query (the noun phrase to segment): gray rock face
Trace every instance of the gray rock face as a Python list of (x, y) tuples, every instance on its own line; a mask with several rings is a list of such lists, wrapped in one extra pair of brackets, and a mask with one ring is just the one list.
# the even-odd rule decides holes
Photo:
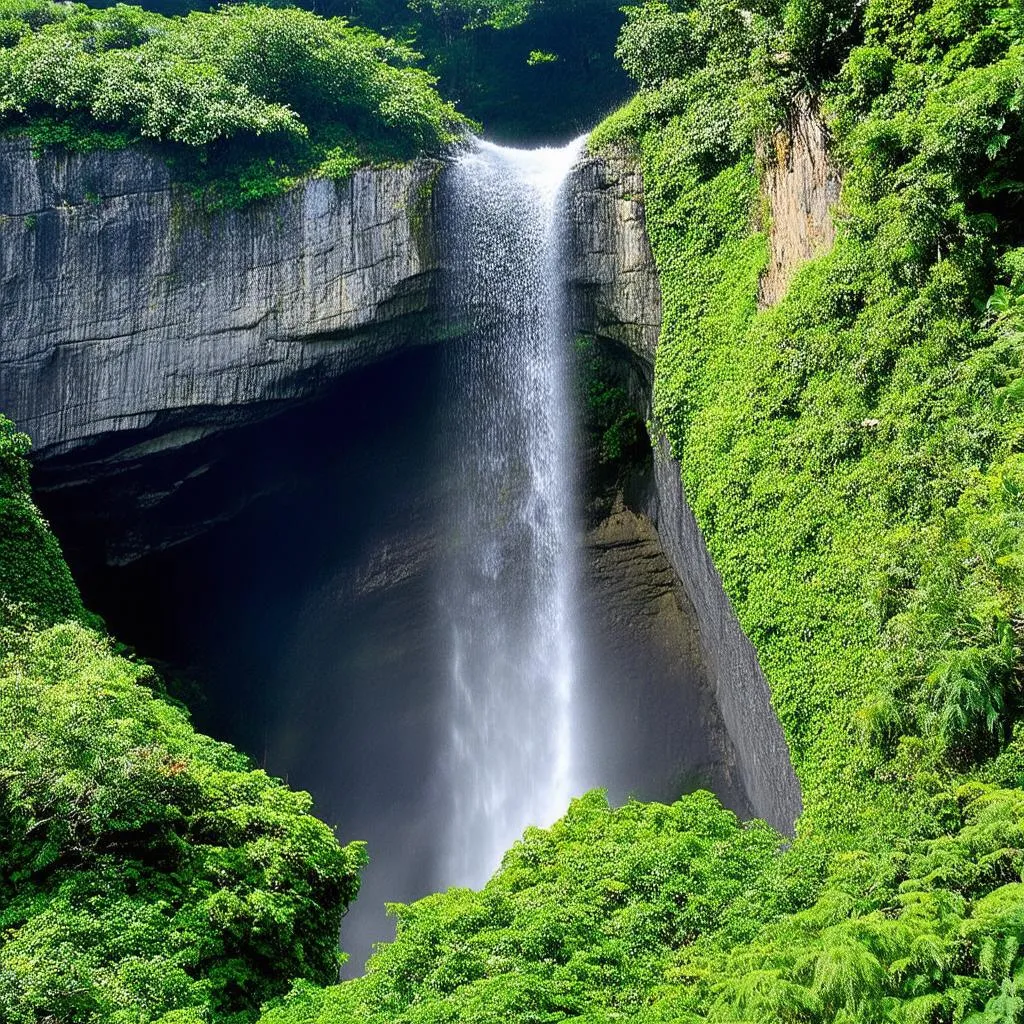
[[(705, 677), (712, 688), (732, 747), (732, 768), (755, 814), (788, 833), (802, 809), (802, 797), (779, 721), (772, 708), (770, 692), (755, 651), (741, 628), (684, 494), (680, 469), (663, 438), (654, 452), (653, 487), (643, 509), (678, 580), (694, 624)], [(661, 294), (654, 257), (645, 231), (641, 171), (624, 155), (616, 154), (608, 162), (592, 159), (581, 165), (574, 178), (571, 285), (578, 329), (622, 348), (622, 360), (628, 364), (629, 391), (644, 417), (650, 419), (650, 384), (661, 321)]]
[(427, 160), (399, 168), (359, 171), (345, 183), (311, 180), (287, 195), (242, 211), (209, 216), (171, 184), (165, 164), (142, 148), (86, 156), (51, 153), (34, 160), (26, 140), (0, 142), (0, 407), (33, 437), (37, 453), (44, 457), (125, 432), (149, 427), (169, 447), (185, 443), (200, 411), (220, 410), (219, 423), (253, 417), (259, 408), (309, 396), (325, 381), (404, 347), (433, 340), (430, 316), (437, 258), (433, 243), (431, 191), (441, 165)]
[(693, 608), (705, 669), (736, 754), (736, 769), (755, 814), (788, 834), (802, 809), (802, 797), (781, 726), (771, 704), (771, 695), (753, 646), (744, 633), (712, 561), (703, 536), (684, 495), (679, 464), (672, 457), (664, 437), (655, 452), (655, 497), (650, 513), (664, 549)]
[[(735, 746), (728, 735), (708, 674), (693, 606), (665, 551), (650, 515), (631, 510), (620, 495), (607, 516), (586, 532), (584, 555), (584, 570), (580, 592), (582, 641), (577, 683), (586, 693), (584, 716), (592, 721), (591, 729), (603, 774), (587, 783), (606, 787), (613, 802), (634, 794), (646, 799), (675, 799), (680, 792), (701, 788), (711, 789), (723, 804), (745, 819), (752, 815), (745, 778), (740, 775)], [(666, 778), (672, 778), (674, 786), (666, 787)]]
[(575, 322), (589, 332), (621, 344), (653, 367), (661, 323), (661, 297), (660, 282), (645, 230), (642, 177), (637, 164), (624, 153), (614, 151), (584, 160), (573, 173), (569, 183), (570, 235), (567, 243), (570, 255), (569, 286), (573, 301)]

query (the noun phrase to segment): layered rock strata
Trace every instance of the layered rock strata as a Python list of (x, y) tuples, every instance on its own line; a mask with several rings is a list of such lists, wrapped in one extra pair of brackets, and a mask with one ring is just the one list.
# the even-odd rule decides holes
[(359, 171), (344, 183), (312, 179), (282, 197), (238, 211), (208, 215), (172, 181), (166, 164), (143, 148), (81, 155), (53, 152), (34, 158), (27, 139), (0, 143), (0, 407), (33, 437), (37, 454), (47, 457), (115, 437), (167, 448), (190, 443), (196, 431), (254, 417), (316, 392), (326, 381), (406, 347), (433, 340), (431, 317), (436, 258), (430, 194), (441, 164), (425, 160), (401, 167)]
[(572, 299), (574, 321), (581, 327), (603, 338), (620, 343), (652, 368), (661, 326), (661, 296), (660, 283), (645, 230), (642, 175), (636, 161), (623, 151), (613, 149), (599, 156), (586, 158), (574, 171), (569, 182), (568, 282)]

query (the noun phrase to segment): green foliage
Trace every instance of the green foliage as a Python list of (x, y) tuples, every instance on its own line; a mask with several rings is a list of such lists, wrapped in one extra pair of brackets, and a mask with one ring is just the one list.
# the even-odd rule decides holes
[(550, 831), (530, 830), (505, 858), (501, 869), (480, 893), (456, 889), (396, 909), (398, 939), (378, 949), (366, 977), (325, 991), (306, 984), (266, 1009), (260, 1024), (422, 1024), (435, 1021), (522, 1024), (580, 1019), (596, 1024), (628, 1019), (647, 1024), (684, 1021), (831, 1024), (1004, 1019), (997, 1014), (1015, 1013), (1024, 976), (1024, 888), (1023, 883), (1024, 793), (974, 783), (938, 796), (945, 832), (932, 839), (897, 839), (884, 847), (853, 849), (833, 856), (822, 879), (803, 842), (779, 855), (779, 837), (758, 822), (742, 827), (707, 794), (695, 794), (671, 806), (632, 804), (612, 812), (597, 792), (577, 801)]
[(439, 16), (458, 17), (465, 28), (478, 28), (486, 26), (500, 30), (520, 26), (535, 12), (539, 5), (539, 0), (423, 0), (413, 9), (428, 10)]
[(185, 713), (153, 692), (160, 688), (151, 668), (114, 655), (110, 643), (92, 628), (58, 546), (29, 497), (28, 437), (0, 416), (0, 1020), (14, 1024), (51, 1020), (88, 1024), (182, 1024), (249, 1019), (256, 1008), (300, 978), (327, 983), (337, 975), (337, 931), (343, 910), (356, 895), (365, 854), (360, 843), (341, 849), (331, 831), (309, 814), (311, 799), (254, 770), (242, 754), (193, 732)]
[[(648, 226), (663, 279), (665, 326), (656, 368), (655, 407), (658, 422), (682, 460), (687, 491), (734, 603), (766, 669), (807, 790), (809, 819), (820, 815), (841, 833), (859, 830), (854, 805), (872, 818), (880, 784), (893, 780), (892, 757), (912, 757), (902, 738), (923, 737), (904, 807), (919, 807), (932, 772), (957, 770), (997, 752), (1021, 710), (1021, 474), (1020, 343), (1023, 333), (1016, 176), (1024, 158), (1020, 118), (1021, 34), (1012, 3), (868, 4), (864, 11), (790, 3), (735, 19), (721, 4), (648, 5), (631, 15), (620, 46), (648, 56), (642, 98), (597, 134), (595, 144), (631, 135), (642, 147), (647, 183)], [(753, 141), (779, 114), (776, 102), (807, 82), (811, 63), (764, 59), (772, 41), (792, 37), (797, 27), (823, 51), (848, 54), (822, 92), (846, 174), (840, 235), (833, 251), (804, 268), (777, 309), (757, 311), (758, 284), (767, 259), (767, 236), (750, 228), (761, 219)], [(660, 59), (634, 26), (685, 20), (701, 67)], [(815, 791), (842, 777), (850, 799)]]
[[(1017, 901), (1021, 870), (997, 833), (1019, 819), (1019, 792), (969, 799), (954, 781), (980, 769), (1005, 785), (1021, 785), (1019, 738), (1008, 743), (1020, 716), (1024, 631), (1021, 342), (1024, 338), (1019, 169), (1024, 164), (1022, 28), (1018, 5), (1007, 0), (762, 5), (717, 42), (697, 30), (724, 16), (722, 5), (652, 3), (631, 14), (620, 45), (640, 67), (641, 97), (595, 134), (594, 147), (632, 138), (641, 151), (646, 181), (648, 227), (663, 280), (665, 322), (655, 373), (655, 415), (682, 463), (687, 494), (740, 619), (758, 651), (803, 784), (806, 807), (790, 857), (828, 851), (829, 877), (813, 906), (754, 933), (724, 959), (713, 935), (680, 962), (679, 979), (705, 979), (670, 1005), (685, 1019), (826, 1021), (1018, 1019), (1018, 930), (989, 923), (988, 900)], [(769, 255), (753, 142), (784, 122), (779, 101), (815, 84), (845, 176), (836, 246), (801, 270), (776, 309), (758, 309), (758, 286)], [(658, 37), (684, 23), (692, 39), (685, 59), (657, 50)], [(845, 848), (861, 851), (862, 871), (839, 895), (834, 878)]]
[(173, 1009), (202, 1008), (214, 1021), (254, 1008), (298, 977), (329, 982), (337, 971), (336, 934), (342, 910), (355, 896), (364, 855), (360, 844), (341, 849), (329, 829), (309, 815), (311, 799), (270, 779), (232, 749), (195, 734), (182, 711), (157, 697), (145, 683), (152, 670), (113, 655), (105, 639), (77, 624), (65, 623), (40, 632), (26, 631), (0, 666), (0, 917), (0, 1017), (15, 1024), (45, 1019), (76, 1021), (152, 1020)]
[(583, 336), (576, 340), (576, 355), (578, 390), (578, 403), (583, 415), (583, 426), (596, 450), (598, 461), (605, 465), (640, 460), (649, 449), (646, 427), (641, 417), (636, 413), (628, 393), (598, 349), (593, 339)]
[(556, 63), (559, 59), (558, 54), (535, 49), (530, 52), (527, 58), (527, 62), (528, 66), (533, 67), (544, 64)]
[(398, 940), (378, 948), (365, 978), (319, 994), (302, 986), (286, 1002), (264, 1013), (263, 1024), (290, 1024), (301, 1021), (426, 1023), (430, 1021), (518, 1022), (553, 1021), (582, 1016), (593, 1022), (623, 1018), (636, 1012), (660, 981), (675, 952), (724, 920), (734, 903), (772, 863), (781, 838), (761, 822), (744, 827), (708, 793), (698, 793), (670, 806), (632, 802), (618, 810), (610, 809), (602, 794), (596, 791), (572, 803), (567, 815), (550, 830), (530, 829), (506, 855), (500, 870), (480, 893), (457, 888), (392, 910), (398, 920)]
[(405, 159), (455, 140), (467, 123), (435, 93), (433, 77), (414, 65), (419, 56), (409, 48), (337, 19), (324, 19), (297, 9), (238, 4), (172, 19), (123, 5), (97, 11), (79, 4), (43, 4), (35, 0), (4, 0), (0, 26), (0, 125), (29, 133), (38, 145), (58, 143), (80, 150), (150, 139), (166, 145), (197, 181), (227, 178), (236, 182), (240, 199), (257, 198), (287, 189), (297, 175), (321, 169), (332, 177), (369, 161)]
[(628, 95), (629, 83), (613, 56), (616, 35), (622, 22), (620, 0), (386, 0), (326, 0), (324, 7), (408, 42), (424, 53), (445, 95), (457, 99), (461, 109), (483, 124), (491, 135), (508, 139), (564, 140), (583, 130)]
[[(341, 16), (408, 44), (424, 54), (430, 72), (437, 76), (442, 94), (458, 101), (461, 110), (486, 126), (488, 133), (503, 139), (561, 141), (584, 130), (629, 95), (629, 80), (614, 57), (615, 39), (622, 23), (621, 0), (358, 0), (298, 0), (296, 5), (326, 16)], [(144, 7), (167, 15), (214, 8), (214, 0), (145, 0)], [(279, 0), (270, 0), (270, 6), (280, 6)], [(110, 0), (94, 0), (107, 6)]]
[(0, 653), (10, 641), (11, 631), (19, 628), (26, 622), (48, 625), (66, 618), (85, 619), (85, 613), (77, 588), (64, 561), (58, 544), (30, 498), (28, 456), (30, 441), (27, 435), (17, 432), (10, 420), (0, 415)]

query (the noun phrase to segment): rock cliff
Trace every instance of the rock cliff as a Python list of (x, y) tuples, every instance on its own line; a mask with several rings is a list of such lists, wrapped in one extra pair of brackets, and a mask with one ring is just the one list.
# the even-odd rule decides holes
[(264, 415), (268, 408), (313, 394), (329, 379), (400, 349), (432, 340), (430, 317), (436, 263), (429, 197), (441, 165), (427, 160), (396, 168), (360, 171), (344, 183), (313, 179), (281, 198), (240, 211), (208, 216), (171, 181), (165, 163), (141, 149), (83, 155), (48, 153), (35, 160), (26, 140), (0, 141), (0, 407), (33, 437), (37, 454), (44, 458), (114, 436), (170, 448), (195, 439), (196, 432)]
[[(433, 187), (444, 165), (429, 160), (398, 168), (360, 171), (346, 182), (310, 181), (281, 198), (238, 212), (207, 216), (172, 184), (164, 164), (144, 151), (33, 157), (26, 142), (0, 142), (0, 407), (34, 437), (44, 499), (92, 537), (101, 536), (105, 562), (121, 564), (200, 535), (212, 523), (234, 516), (260, 487), (260, 463), (242, 465), (225, 428), (261, 421), (401, 351), (439, 342), (445, 335), (434, 319), (438, 252)], [(733, 754), (726, 769), (754, 813), (787, 831), (800, 811), (800, 791), (755, 653), (737, 621), (681, 489), (679, 468), (661, 444), (640, 499), (626, 517), (631, 524), (629, 551), (643, 550), (678, 582), (657, 584), (666, 622), (682, 617), (693, 624), (703, 672), (715, 696)], [(645, 231), (642, 175), (626, 153), (584, 159), (569, 180), (566, 255), (574, 326), (615, 349), (636, 408), (649, 418), (650, 389), (661, 318), (661, 287)]]
[(759, 303), (762, 308), (773, 306), (782, 299), (795, 272), (801, 263), (830, 248), (836, 236), (832, 212), (841, 192), (841, 175), (830, 154), (828, 130), (816, 110), (806, 98), (799, 98), (791, 108), (785, 124), (765, 143), (758, 146), (763, 172), (763, 188), (769, 219), (770, 263), (760, 283)]
[(569, 280), (575, 323), (600, 336), (619, 343), (652, 367), (660, 331), (661, 292), (659, 279), (645, 231), (642, 176), (635, 160), (623, 151), (613, 150), (582, 160), (569, 181)]
[[(26, 140), (0, 141), (0, 407), (33, 437), (37, 459), (44, 461), (99, 443), (104, 456), (121, 449), (127, 458), (190, 444), (213, 430), (265, 417), (322, 389), (327, 382), (407, 348), (437, 340), (434, 296), (439, 257), (433, 187), (444, 166), (434, 161), (358, 172), (345, 183), (311, 180), (285, 196), (235, 212), (208, 215), (182, 190), (173, 186), (165, 163), (142, 149), (80, 155), (49, 152), (36, 160)], [(660, 289), (644, 233), (640, 172), (624, 152), (583, 161), (569, 180), (570, 281), (578, 323), (592, 324), (652, 366), (659, 333)]]
[[(731, 769), (755, 814), (783, 831), (790, 831), (802, 808), (801, 792), (758, 659), (733, 610), (683, 491), (680, 467), (663, 438), (655, 446), (650, 486), (632, 500), (640, 519), (652, 525), (678, 582), (678, 600), (685, 604), (685, 618), (694, 624), (705, 677), (712, 688), (733, 752)], [(651, 378), (661, 322), (661, 294), (655, 262), (645, 230), (642, 175), (626, 154), (616, 152), (604, 158), (587, 160), (576, 173), (571, 224), (572, 281), (577, 329), (617, 349), (623, 367), (622, 380), (642, 415), (650, 422)]]

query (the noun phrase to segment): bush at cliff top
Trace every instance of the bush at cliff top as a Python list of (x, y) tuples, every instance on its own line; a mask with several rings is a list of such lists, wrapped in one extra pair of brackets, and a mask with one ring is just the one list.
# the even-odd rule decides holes
[(199, 150), (198, 162), (210, 165), (255, 160), (279, 180), (323, 166), (330, 172), (379, 159), (405, 159), (455, 140), (466, 122), (436, 92), (432, 76), (414, 66), (418, 56), (412, 50), (338, 19), (324, 19), (305, 11), (240, 4), (172, 19), (121, 4), (104, 10), (41, 0), (0, 0), (0, 124), (29, 130), (40, 142), (56, 141), (79, 149), (144, 139), (178, 146), (184, 152)]

